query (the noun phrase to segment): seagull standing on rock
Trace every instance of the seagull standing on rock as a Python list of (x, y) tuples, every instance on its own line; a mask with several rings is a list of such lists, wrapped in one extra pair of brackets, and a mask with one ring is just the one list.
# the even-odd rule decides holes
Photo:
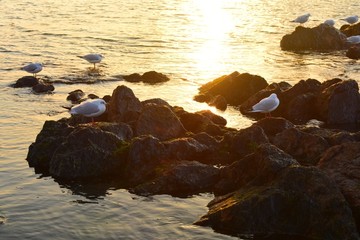
[(336, 22), (332, 19), (327, 19), (329, 20), (325, 20), (324, 23), (325, 24), (329, 25), (330, 26), (334, 27), (335, 23)]
[(70, 110), (70, 114), (78, 115), (82, 115), (86, 117), (90, 117), (92, 118), (92, 122), (94, 122), (93, 118), (102, 115), (106, 110), (106, 104), (105, 100), (101, 99), (92, 99), (94, 100), (89, 100), (85, 101), (78, 105), (71, 108)]
[(267, 115), (268, 113), (270, 117), (272, 115), (269, 113), (273, 111), (279, 106), (280, 102), (276, 94), (274, 93), (273, 92), (270, 96), (261, 100), (256, 104), (253, 107), (252, 105), (252, 110), (248, 111), (251, 112), (260, 112), (265, 113), (266, 116), (269, 116)]
[(41, 63), (31, 63), (21, 68), (21, 70), (23, 70), (29, 73), (32, 73), (35, 78), (36, 78), (36, 73), (41, 72), (43, 68), (43, 64)]
[(103, 55), (99, 54), (89, 54), (82, 56), (77, 56), (79, 57), (86, 60), (90, 63), (93, 63), (94, 64), (94, 68), (95, 70), (95, 65), (96, 63), (100, 63), (104, 57)]
[(360, 35), (354, 35), (356, 36), (351, 36), (347, 38), (347, 42), (351, 44), (359, 44), (360, 42)]
[(307, 13), (307, 14), (302, 15), (291, 21), (292, 22), (294, 22), (302, 24), (308, 21), (308, 20), (311, 15), (312, 14)]
[(348, 22), (346, 23), (352, 24), (356, 23), (359, 19), (357, 15), (352, 15), (354, 16), (350, 16), (339, 20), (342, 20)]

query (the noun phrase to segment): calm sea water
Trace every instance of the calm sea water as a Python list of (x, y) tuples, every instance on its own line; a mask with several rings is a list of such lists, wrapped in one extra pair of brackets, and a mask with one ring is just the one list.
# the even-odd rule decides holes
[[(193, 226), (192, 223), (207, 211), (206, 204), (214, 197), (210, 194), (203, 194), (184, 199), (163, 195), (146, 198), (130, 194), (125, 189), (80, 186), (72, 188), (59, 184), (50, 177), (42, 177), (29, 168), (25, 160), (28, 147), (42, 128), (44, 121), (69, 116), (60, 106), (68, 104), (66, 100), (67, 93), (79, 88), (86, 92), (101, 95), (111, 94), (116, 85), (125, 84), (131, 88), (140, 100), (158, 97), (167, 100), (170, 104), (182, 106), (189, 111), (208, 109), (225, 117), (230, 127), (241, 128), (249, 126), (252, 121), (243, 117), (234, 107), (222, 112), (191, 100), (200, 85), (222, 75), (237, 71), (260, 75), (270, 82), (288, 81), (293, 84), (302, 79), (313, 78), (323, 81), (335, 77), (350, 78), (360, 80), (360, 67), (358, 62), (346, 58), (343, 51), (326, 53), (294, 53), (281, 51), (279, 44), (282, 36), (292, 31), (296, 25), (288, 21), (308, 11), (313, 15), (306, 26), (315, 26), (329, 17), (337, 20), (336, 27), (342, 26), (338, 18), (360, 13), (360, 3), (339, 0), (335, 1), (315, 0), (311, 1), (275, 0), (270, 1), (256, 0), (147, 0), (106, 0), (98, 1), (74, 0), (50, 1), (0, 0), (0, 28), (1, 36), (0, 55), (1, 59), (0, 70), (0, 220), (0, 239), (234, 239), (228, 236), (215, 233), (209, 228)], [(26, 63), (35, 61), (44, 62), (45, 68), (38, 76), (66, 80), (88, 77), (89, 63), (75, 56), (91, 52), (100, 52), (106, 57), (100, 66), (102, 82), (94, 85), (72, 84), (56, 84), (54, 95), (34, 95), (27, 89), (14, 89), (8, 86), (26, 74), (18, 69)], [(168, 83), (154, 86), (126, 83), (119, 79), (119, 75), (144, 72), (154, 70), (168, 75), (171, 79)]]

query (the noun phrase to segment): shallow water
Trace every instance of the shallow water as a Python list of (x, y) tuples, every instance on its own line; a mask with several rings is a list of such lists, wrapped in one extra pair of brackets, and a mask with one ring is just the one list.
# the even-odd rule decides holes
[[(132, 88), (136, 96), (141, 100), (157, 97), (162, 98), (172, 105), (179, 105), (190, 111), (208, 109), (227, 118), (229, 127), (242, 128), (249, 126), (252, 122), (232, 107), (223, 112), (191, 100), (200, 85), (222, 75), (237, 71), (260, 75), (270, 82), (288, 81), (293, 84), (302, 79), (315, 78), (322, 81), (336, 77), (360, 80), (360, 67), (358, 62), (346, 58), (343, 51), (324, 53), (297, 53), (281, 51), (279, 44), (282, 36), (292, 31), (296, 25), (288, 21), (306, 12), (313, 14), (306, 26), (314, 26), (331, 17), (337, 21), (336, 27), (342, 26), (339, 18), (360, 12), (360, 3), (344, 1), (331, 2), (322, 0), (305, 1), (215, 0), (169, 0), (145, 1), (133, 0), (73, 1), (67, 0), (57, 1), (39, 0), (35, 1), (15, 0), (1, 0), (0, 29), (2, 33), (0, 76), (0, 107), (2, 111), (0, 117), (0, 217), (0, 239), (206, 239), (234, 239), (232, 237), (214, 233), (211, 229), (191, 225), (207, 211), (206, 204), (214, 197), (209, 193), (182, 199), (163, 195), (146, 198), (137, 196), (112, 186), (93, 188), (80, 186), (76, 189), (57, 183), (50, 177), (42, 177), (29, 168), (25, 160), (28, 148), (40, 131), (45, 120), (56, 119), (69, 116), (61, 106), (70, 104), (66, 101), (67, 92), (80, 88), (85, 92), (102, 96), (108, 94), (118, 85), (124, 84)], [(69, 80), (87, 77), (91, 64), (77, 57), (92, 52), (100, 52), (106, 57), (99, 67), (102, 76), (92, 78), (104, 80), (96, 84), (55, 84), (54, 95), (34, 95), (27, 89), (14, 89), (8, 86), (26, 74), (19, 70), (24, 64), (35, 61), (43, 62), (45, 66), (39, 77), (61, 80)], [(122, 81), (119, 75), (145, 72), (152, 70), (160, 71), (172, 78), (169, 82), (158, 85), (133, 84)]]

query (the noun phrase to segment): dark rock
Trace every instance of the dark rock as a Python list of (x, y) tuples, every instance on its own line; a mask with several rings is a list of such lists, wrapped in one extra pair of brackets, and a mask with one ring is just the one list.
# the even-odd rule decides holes
[(167, 107), (171, 108), (171, 105), (166, 101), (162, 99), (158, 98), (152, 98), (154, 99), (149, 99), (141, 102), (144, 107), (147, 104), (151, 104), (167, 106)]
[(102, 98), (106, 101), (105, 102), (109, 103), (111, 99), (111, 96), (110, 95), (106, 95)]
[(227, 120), (224, 118), (216, 114), (215, 114), (209, 110), (202, 110), (200, 111), (194, 112), (199, 114), (203, 116), (204, 116), (214, 123), (221, 126), (225, 126), (227, 124)]
[(134, 135), (132, 129), (128, 124), (122, 123), (115, 123), (103, 122), (100, 124), (98, 124), (98, 126), (101, 130), (113, 133), (114, 134), (121, 140), (126, 141), (130, 141), (133, 137)]
[(66, 99), (67, 100), (71, 101), (73, 103), (79, 103), (81, 99), (85, 96), (85, 93), (80, 89), (75, 90), (70, 92), (69, 93)]
[(129, 191), (139, 195), (140, 195), (169, 194), (173, 196), (178, 196), (183, 197), (210, 191), (213, 187), (213, 185), (217, 182), (218, 178), (219, 169), (213, 166), (211, 166), (194, 161), (180, 161), (182, 162), (177, 162), (165, 167), (159, 172), (157, 177), (150, 181), (143, 184), (137, 186)]
[(264, 143), (269, 143), (269, 141), (262, 128), (258, 126), (254, 125), (244, 129), (240, 129), (238, 132), (230, 134), (230, 139), (227, 141), (231, 141), (227, 144), (230, 146), (230, 152), (232, 156), (232, 159), (237, 160), (238, 160), (247, 155), (254, 152), (258, 147), (260, 145)]
[(346, 35), (348, 37), (358, 35), (360, 35), (360, 22), (358, 22), (358, 23), (350, 25), (348, 24), (346, 24), (340, 27), (340, 31)]
[(126, 81), (131, 82), (142, 82), (150, 84), (153, 84), (165, 82), (170, 80), (167, 76), (161, 73), (159, 73), (155, 71), (148, 71), (150, 72), (146, 72), (142, 75), (136, 73), (124, 76), (123, 77)]
[(360, 122), (360, 98), (358, 85), (355, 80), (345, 80), (347, 81), (342, 81), (335, 84), (331, 85), (322, 91), (318, 97), (317, 102), (317, 108), (319, 115), (319, 119), (324, 121), (328, 124), (340, 124), (355, 123)]
[(291, 128), (285, 130), (278, 134), (273, 138), (272, 143), (287, 153), (294, 157), (297, 161), (303, 165), (317, 165), (322, 153), (326, 150), (329, 146), (328, 142), (322, 137), (303, 132), (295, 128)]
[(136, 123), (136, 134), (137, 136), (149, 134), (160, 139), (161, 140), (165, 140), (179, 137), (184, 136), (186, 131), (177, 116), (173, 113), (169, 107), (162, 105), (148, 104), (144, 106), (142, 111)]
[(227, 103), (233, 106), (241, 105), (240, 104), (255, 93), (264, 88), (268, 86), (268, 84), (265, 79), (261, 77), (256, 75), (252, 75), (248, 73), (242, 73), (234, 72), (229, 75), (225, 75), (214, 80), (201, 86), (199, 94), (209, 96), (209, 99), (213, 99), (213, 97), (218, 95), (222, 96), (226, 99)]
[(220, 110), (225, 111), (227, 107), (227, 103), (226, 98), (220, 95), (218, 95), (214, 97), (209, 103), (210, 106), (213, 106)]
[(49, 172), (54, 177), (62, 179), (86, 179), (90, 178), (115, 176), (120, 173), (126, 161), (126, 158), (122, 159), (117, 157), (117, 149), (127, 145), (115, 135), (109, 132), (103, 131), (97, 128), (87, 127), (79, 127), (69, 134), (65, 140), (55, 151), (51, 159)]
[(211, 102), (212, 98), (211, 96), (204, 94), (199, 94), (193, 97), (195, 98), (192, 98), (196, 101), (201, 103), (206, 102)]
[(132, 74), (123, 76), (124, 80), (128, 81), (129, 82), (138, 82), (142, 81), (141, 76), (139, 73), (134, 73)]
[(308, 50), (338, 50), (346, 48), (346, 35), (341, 32), (335, 28), (326, 24), (321, 24), (317, 26), (312, 28), (306, 28), (302, 26), (298, 26), (293, 33), (285, 35), (281, 40), (280, 45), (283, 50), (297, 51)]
[(161, 73), (159, 73), (155, 71), (148, 71), (150, 72), (145, 72), (141, 77), (142, 81), (145, 83), (153, 84), (165, 82), (170, 80), (167, 76)]
[(65, 139), (74, 129), (65, 123), (58, 121), (45, 121), (42, 129), (36, 138), (36, 141), (30, 145), (28, 153), (26, 159), (30, 167), (34, 167), (36, 172), (48, 173), (49, 171), (51, 157), (52, 157), (55, 151), (61, 144)]
[(270, 236), (274, 239), (282, 239), (280, 237), (285, 235), (289, 237), (283, 239), (298, 239), (295, 237), (301, 237), (309, 239), (343, 239), (354, 240), (359, 238), (351, 211), (343, 196), (333, 181), (320, 170), (314, 167), (308, 167), (292, 166), (280, 170), (277, 178), (260, 186), (249, 185), (234, 192), (227, 195), (216, 198), (208, 204), (209, 212), (194, 224), (199, 225), (212, 227), (215, 231), (236, 236), (246, 235), (263, 236)]
[(124, 170), (124, 178), (130, 185), (135, 186), (145, 182), (154, 178), (157, 176), (157, 170), (161, 165), (165, 163), (170, 164), (176, 160), (166, 158), (166, 150), (164, 144), (162, 143), (156, 138), (152, 136), (142, 136), (134, 139), (130, 145), (129, 149), (128, 160), (126, 166)]
[(219, 136), (224, 134), (227, 130), (223, 129), (227, 122), (224, 118), (215, 114), (210, 111), (206, 110), (200, 111), (194, 113), (190, 113), (186, 111), (180, 107), (174, 107), (173, 110), (180, 120), (186, 130), (195, 133), (205, 132), (213, 136)]
[(226, 194), (232, 192), (250, 184), (259, 186), (260, 185), (269, 183), (275, 178), (282, 169), (292, 165), (299, 165), (298, 162), (289, 155), (276, 147), (268, 143), (266, 143), (261, 145), (252, 153), (226, 167), (222, 168), (220, 174), (219, 181), (215, 187), (214, 191), (217, 196)]
[(360, 45), (354, 45), (356, 46), (352, 46), (347, 50), (346, 55), (348, 58), (355, 59), (355, 60), (360, 59)]
[(287, 120), (283, 118), (279, 118), (272, 117), (268, 118), (264, 118), (260, 120), (253, 124), (262, 128), (267, 136), (273, 136), (287, 129), (292, 128), (295, 126), (294, 124)]
[(209, 147), (199, 142), (193, 138), (189, 137), (185, 138), (179, 138), (172, 140), (164, 142), (163, 143), (166, 149), (166, 154), (169, 158), (179, 160), (195, 160), (201, 162), (207, 162), (206, 158), (212, 154), (212, 152)]
[(332, 147), (326, 151), (319, 162), (318, 167), (323, 170), (334, 180), (335, 180), (341, 191), (344, 195), (347, 201), (348, 201), (353, 212), (353, 215), (356, 221), (358, 229), (360, 229), (360, 162), (360, 142), (353, 142), (351, 143), (346, 143)]
[(100, 97), (94, 94), (90, 93), (89, 95), (88, 93), (88, 98), (91, 99), (97, 99)]
[(111, 99), (108, 106), (108, 116), (110, 121), (117, 122), (123, 122), (127, 123), (131, 122), (135, 122), (138, 118), (142, 109), (142, 105), (138, 98), (136, 97), (131, 89), (123, 85), (117, 87), (113, 92)]
[(36, 93), (47, 93), (51, 92), (55, 90), (54, 86), (51, 84), (47, 84), (40, 82), (38, 84), (32, 87), (32, 90)]
[(31, 87), (35, 86), (35, 85), (39, 84), (39, 80), (36, 78), (32, 76), (24, 76), (17, 80), (15, 84), (11, 86), (15, 87), (13, 88)]

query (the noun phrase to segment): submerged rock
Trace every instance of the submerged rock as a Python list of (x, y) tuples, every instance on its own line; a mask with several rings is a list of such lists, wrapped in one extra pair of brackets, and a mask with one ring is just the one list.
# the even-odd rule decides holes
[(302, 26), (298, 26), (293, 33), (285, 35), (281, 40), (280, 47), (284, 50), (296, 51), (309, 50), (338, 50), (346, 48), (346, 35), (341, 32), (335, 28), (326, 24), (321, 24), (317, 26), (312, 28), (307, 28)]
[(132, 74), (123, 76), (123, 77), (126, 81), (133, 82), (142, 82), (150, 84), (154, 84), (166, 82), (170, 80), (167, 76), (161, 73), (159, 73), (155, 71), (148, 71), (150, 72), (146, 72), (142, 75), (141, 75), (137, 73)]
[(42, 82), (39, 82), (39, 83), (32, 87), (33, 92), (38, 93), (49, 93), (55, 90), (55, 87), (51, 84), (46, 84)]
[(25, 76), (23, 77), (22, 77), (16, 81), (16, 83), (12, 85), (14, 88), (31, 87), (35, 86), (35, 85), (39, 84), (39, 80), (36, 78), (32, 76)]
[(357, 60), (360, 59), (360, 45), (354, 45), (356, 46), (352, 46), (347, 50), (346, 55), (349, 58)]

